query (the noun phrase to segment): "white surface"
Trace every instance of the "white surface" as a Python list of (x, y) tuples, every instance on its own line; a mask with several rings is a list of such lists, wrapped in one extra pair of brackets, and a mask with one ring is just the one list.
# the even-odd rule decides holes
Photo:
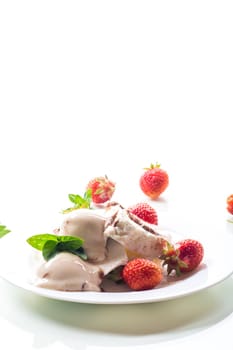
[[(156, 204), (161, 222), (172, 226), (179, 221), (179, 230), (185, 234), (198, 234), (200, 226), (208, 239), (212, 234), (221, 241), (226, 222), (225, 199), (232, 190), (233, 167), (232, 158), (232, 131), (231, 124), (233, 112), (232, 98), (233, 90), (232, 1), (168, 1), (164, 2), (144, 1), (39, 1), (9, 1), (0, 2), (1, 53), (0, 58), (0, 113), (1, 123), (0, 152), (1, 170), (0, 193), (0, 221), (21, 235), (44, 231), (56, 218), (51, 216), (68, 205), (67, 193), (80, 191), (86, 183), (87, 177), (106, 173), (116, 181), (122, 193), (115, 192), (123, 201), (145, 199), (135, 186), (142, 168), (158, 160), (170, 174), (170, 187)], [(1, 340), (6, 350), (20, 346), (26, 349), (60, 350), (75, 349), (168, 349), (206, 348), (219, 349), (224, 345), (225, 349), (232, 350), (233, 302), (233, 284), (231, 277), (219, 285), (183, 298), (166, 302), (131, 305), (87, 305), (44, 298), (0, 281), (0, 318)]]

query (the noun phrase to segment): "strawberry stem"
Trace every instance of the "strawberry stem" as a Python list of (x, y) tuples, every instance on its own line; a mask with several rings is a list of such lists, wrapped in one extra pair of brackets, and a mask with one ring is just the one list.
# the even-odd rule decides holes
[(161, 164), (157, 162), (155, 164), (151, 163), (149, 168), (147, 167), (148, 168), (144, 168), (144, 170), (150, 170), (156, 168), (160, 168), (161, 166)]
[(162, 265), (165, 267), (166, 266), (167, 273), (169, 276), (172, 272), (174, 270), (177, 276), (180, 276), (182, 274), (180, 268), (183, 267), (187, 267), (187, 264), (179, 258), (179, 250), (175, 249), (175, 247), (171, 244), (168, 241), (163, 251), (163, 253), (160, 257), (161, 261), (162, 259), (163, 261)]

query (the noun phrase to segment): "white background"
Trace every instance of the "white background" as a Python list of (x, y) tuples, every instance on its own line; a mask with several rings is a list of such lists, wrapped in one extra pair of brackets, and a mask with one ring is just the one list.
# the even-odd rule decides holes
[(174, 173), (171, 182), (192, 185), (198, 182), (200, 194), (210, 182), (214, 192), (220, 188), (226, 197), (233, 189), (224, 187), (233, 174), (232, 155), (232, 129), (230, 125), (232, 119), (233, 67), (232, 23), (233, 7), (230, 1), (20, 1), (1, 1), (0, 6), (0, 90), (1, 137), (0, 141), (1, 179), (0, 192), (3, 197), (0, 204), (2, 220), (7, 216), (8, 208), (21, 210), (24, 202), (31, 206), (41, 201), (48, 205), (63, 206), (67, 193), (82, 191), (90, 177), (106, 174), (116, 182), (124, 183), (129, 179), (136, 180), (143, 168), (158, 160), (169, 173)]
[[(207, 217), (213, 223), (218, 212), (224, 218), (226, 197), (233, 192), (232, 122), (233, 108), (233, 6), (232, 1), (82, 1), (9, 1), (0, 1), (0, 160), (1, 170), (0, 193), (0, 221), (15, 230), (28, 230), (32, 225), (40, 230), (45, 217), (47, 223), (56, 211), (68, 206), (67, 193), (82, 193), (90, 177), (106, 174), (117, 183), (116, 199), (129, 201), (145, 199), (138, 188), (138, 180), (143, 168), (156, 161), (160, 162), (170, 175), (170, 184), (164, 198), (173, 205), (176, 211), (186, 209), (197, 223), (200, 215)], [(200, 344), (200, 337), (193, 336), (190, 342)], [(218, 327), (226, 338), (230, 333), (224, 334), (224, 328)], [(185, 346), (189, 340), (180, 342)], [(88, 349), (98, 349), (94, 345)]]

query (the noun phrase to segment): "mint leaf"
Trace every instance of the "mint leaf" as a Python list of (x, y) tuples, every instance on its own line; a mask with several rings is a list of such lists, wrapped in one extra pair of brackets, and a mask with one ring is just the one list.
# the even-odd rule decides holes
[(51, 234), (46, 233), (44, 234), (40, 234), (32, 236), (27, 239), (27, 243), (31, 245), (34, 248), (41, 251), (44, 258), (47, 261), (53, 257), (60, 252), (69, 252), (78, 256), (87, 261), (87, 257), (84, 250), (82, 246), (84, 241), (80, 237), (72, 236), (62, 236)]
[(91, 189), (88, 189), (84, 194), (84, 195), (82, 198), (80, 195), (76, 194), (69, 194), (68, 196), (69, 200), (75, 205), (72, 207), (70, 207), (64, 210), (62, 210), (62, 213), (65, 214), (81, 208), (86, 208), (90, 209), (91, 205), (91, 193), (92, 193)]
[(66, 242), (59, 242), (56, 247), (57, 253), (60, 252), (64, 252), (66, 251), (71, 253), (80, 257), (84, 260), (87, 260), (87, 256), (84, 251), (83, 247), (81, 247), (79, 242), (77, 241), (68, 241)]
[(66, 214), (75, 210), (79, 208), (75, 208), (75, 206), (73, 207), (71, 207), (61, 211), (62, 214)]
[(66, 235), (62, 236), (57, 236), (57, 240), (60, 242), (76, 242), (77, 245), (79, 242), (79, 247), (81, 247), (84, 241), (79, 237), (75, 236), (71, 236)]
[(58, 236), (51, 234), (47, 234), (48, 233), (44, 234), (40, 234), (32, 236), (31, 237), (27, 239), (27, 242), (33, 247), (38, 250), (42, 250), (44, 246), (44, 245), (48, 240), (52, 240), (56, 242), (58, 241)]
[(88, 204), (91, 204), (92, 194), (92, 189), (87, 189), (87, 190), (84, 194), (84, 199), (88, 202), (90, 203)]
[(82, 245), (83, 244), (78, 241), (73, 240), (71, 241), (63, 242), (59, 242), (58, 245), (57, 249), (61, 251), (74, 251), (78, 249), (82, 246)]
[(52, 258), (52, 257), (56, 255), (57, 251), (57, 247), (58, 243), (54, 240), (47, 240), (44, 245), (42, 251), (43, 256), (46, 261), (47, 261)]
[(75, 204), (81, 204), (83, 200), (83, 199), (80, 195), (76, 194), (69, 194), (68, 196), (70, 201)]
[(6, 235), (6, 234), (12, 232), (8, 229), (7, 228), (7, 227), (3, 225), (0, 225), (0, 238), (1, 238)]
[(83, 248), (84, 247), (80, 247), (80, 248), (72, 252), (73, 254), (77, 255), (84, 260), (87, 260), (87, 256)]

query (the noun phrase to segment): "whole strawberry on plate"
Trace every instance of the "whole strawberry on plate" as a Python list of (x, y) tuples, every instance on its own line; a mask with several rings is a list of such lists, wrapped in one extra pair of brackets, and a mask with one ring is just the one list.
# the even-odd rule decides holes
[(143, 203), (138, 203), (129, 207), (128, 209), (129, 211), (130, 212), (138, 217), (143, 220), (151, 224), (153, 224), (157, 225), (158, 223), (158, 216), (156, 211), (152, 206), (147, 203), (141, 202)]
[(227, 209), (229, 213), (233, 215), (233, 194), (232, 194), (228, 196), (227, 199)]
[(91, 196), (93, 203), (100, 204), (104, 203), (111, 199), (115, 190), (115, 183), (109, 180), (107, 176), (106, 175), (104, 176), (96, 177), (90, 180), (87, 186), (86, 190), (91, 190)]
[(154, 164), (151, 164), (149, 168), (145, 168), (145, 172), (141, 175), (139, 182), (141, 190), (149, 197), (153, 200), (157, 198), (165, 191), (169, 184), (169, 177), (166, 171), (161, 168), (159, 163)]
[(133, 290), (144, 290), (151, 289), (158, 285), (163, 279), (163, 275), (161, 267), (153, 261), (147, 259), (141, 258), (136, 258), (129, 261), (124, 267), (122, 272), (122, 276), (125, 283)]
[(160, 258), (163, 262), (163, 266), (167, 266), (167, 271), (168, 275), (174, 270), (177, 276), (181, 275), (181, 273), (190, 272), (196, 269), (200, 264), (203, 258), (204, 254), (204, 250), (203, 246), (199, 241), (192, 239), (185, 239), (177, 242), (175, 245), (167, 244), (167, 246), (164, 250), (163, 254)]

